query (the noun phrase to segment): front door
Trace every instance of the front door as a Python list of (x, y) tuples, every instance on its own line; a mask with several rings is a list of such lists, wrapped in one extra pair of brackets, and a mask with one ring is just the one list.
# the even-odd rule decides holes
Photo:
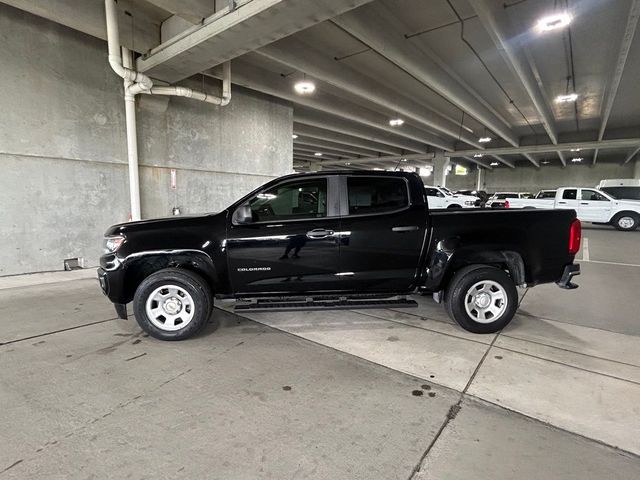
[(271, 294), (276, 293), (297, 294), (309, 291), (328, 291), (336, 289), (336, 275), (338, 267), (338, 243), (339, 219), (337, 205), (332, 199), (337, 199), (337, 177), (314, 176), (302, 179), (285, 180), (257, 194), (242, 206), (250, 206), (252, 217), (248, 222), (238, 223), (232, 218), (229, 222), (226, 247), (229, 270), (233, 289), (237, 294)]
[(427, 208), (425, 204), (411, 205), (409, 198), (408, 181), (404, 176), (382, 176), (350, 175), (343, 178), (343, 189), (347, 190), (343, 197), (343, 214), (340, 231), (340, 265), (338, 274), (344, 289), (375, 292), (403, 292), (409, 290), (415, 283), (417, 270), (427, 225)]
[(580, 200), (577, 211), (577, 215), (580, 220), (592, 222), (608, 222), (611, 209), (611, 201), (599, 192), (594, 189), (580, 189)]

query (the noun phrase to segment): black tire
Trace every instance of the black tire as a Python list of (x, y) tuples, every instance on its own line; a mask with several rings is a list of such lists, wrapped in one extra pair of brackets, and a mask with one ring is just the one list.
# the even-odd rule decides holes
[[(194, 335), (206, 325), (211, 315), (213, 304), (213, 300), (210, 287), (200, 275), (187, 270), (175, 268), (168, 268), (155, 272), (144, 279), (135, 292), (133, 303), (134, 314), (138, 323), (143, 330), (151, 336), (161, 340), (174, 341), (186, 339)], [(146, 307), (150, 296), (163, 286), (172, 286), (179, 287), (180, 291), (174, 298), (181, 300), (180, 292), (185, 299), (180, 305), (184, 305), (185, 315), (193, 315), (182, 328), (179, 324), (184, 321), (180, 318), (176, 321), (177, 325), (168, 326), (167, 329), (161, 328), (163, 312), (154, 320), (148, 316)], [(171, 295), (168, 288), (164, 294), (162, 290), (158, 291), (160, 295)], [(152, 298), (150, 306), (154, 305)]]
[(450, 205), (446, 207), (449, 209), (461, 209), (462, 207), (461, 205), (453, 204)]
[[(450, 317), (464, 329), (474, 333), (494, 333), (505, 327), (513, 318), (518, 306), (518, 296), (516, 287), (510, 276), (505, 272), (497, 268), (484, 265), (472, 265), (459, 270), (450, 282), (445, 294), (445, 309)], [(468, 292), (475, 285), (484, 281), (494, 282), (502, 288), (506, 302), (495, 305), (498, 307), (505, 306), (494, 320), (488, 317), (486, 323), (479, 322), (471, 315), (467, 311), (465, 307)]]
[[(621, 212), (616, 215), (611, 222), (611, 223), (617, 230), (622, 231), (633, 231), (637, 229), (640, 222), (640, 216), (634, 212)], [(624, 226), (619, 224), (624, 221)], [(633, 223), (629, 223), (630, 219)]]

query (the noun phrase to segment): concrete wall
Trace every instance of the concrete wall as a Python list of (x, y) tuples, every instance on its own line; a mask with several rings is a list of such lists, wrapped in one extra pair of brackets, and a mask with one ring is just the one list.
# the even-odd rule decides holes
[[(105, 42), (0, 4), (0, 158), (0, 275), (62, 269), (64, 258), (85, 257), (92, 266), (96, 264), (103, 232), (110, 224), (128, 220), (129, 205), (122, 81), (108, 67)], [(292, 110), (290, 104), (234, 86), (232, 103), (226, 107), (218, 107), (186, 99), (158, 100), (144, 97), (138, 108), (138, 120), (142, 213), (145, 218), (170, 215), (173, 206), (179, 206), (184, 213), (218, 211), (243, 194), (274, 177), (292, 171)], [(170, 168), (177, 168), (177, 190), (170, 189)], [(218, 85), (206, 84), (207, 91), (217, 91)]]
[[(634, 163), (630, 162), (624, 166), (617, 163), (598, 163), (594, 166), (577, 164), (569, 165), (565, 168), (553, 165), (544, 165), (539, 169), (532, 167), (519, 166), (514, 169), (506, 167), (498, 167), (485, 172), (485, 178), (484, 189), (489, 192), (502, 191), (521, 191), (536, 192), (542, 189), (549, 189), (564, 186), (596, 186), (602, 179), (613, 178), (634, 178)], [(447, 187), (453, 190), (475, 189), (475, 185), (477, 172), (474, 170), (465, 176), (449, 174), (447, 178)]]

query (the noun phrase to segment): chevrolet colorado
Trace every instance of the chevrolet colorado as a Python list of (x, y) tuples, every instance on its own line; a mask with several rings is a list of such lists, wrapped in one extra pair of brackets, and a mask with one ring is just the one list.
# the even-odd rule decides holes
[(496, 332), (511, 321), (519, 304), (516, 287), (555, 282), (562, 288), (577, 288), (570, 280), (579, 273), (579, 265), (573, 263), (580, 244), (581, 227), (574, 211), (510, 210), (485, 211), (469, 209), (430, 211), (421, 177), (405, 172), (341, 171), (290, 175), (272, 181), (245, 196), (220, 213), (200, 216), (148, 220), (115, 225), (107, 229), (98, 277), (103, 291), (114, 304), (119, 317), (127, 318), (127, 303), (133, 302), (133, 311), (141, 328), (154, 337), (165, 340), (179, 340), (191, 336), (208, 322), (215, 298), (253, 299), (235, 308), (357, 308), (398, 304), (410, 293), (431, 293), (459, 325), (474, 333)]

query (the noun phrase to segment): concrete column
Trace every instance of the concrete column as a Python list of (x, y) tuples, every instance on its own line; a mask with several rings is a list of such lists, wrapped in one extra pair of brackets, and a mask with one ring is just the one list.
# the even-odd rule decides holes
[(483, 169), (479, 167), (477, 167), (476, 188), (477, 191), (482, 190), (484, 190), (485, 180), (485, 169)]
[(634, 169), (634, 178), (636, 179), (640, 179), (640, 158), (639, 158), (635, 160)]
[(446, 170), (450, 163), (450, 159), (447, 157), (445, 157), (442, 151), (438, 151), (435, 155), (433, 162), (433, 184), (437, 186), (446, 187)]

